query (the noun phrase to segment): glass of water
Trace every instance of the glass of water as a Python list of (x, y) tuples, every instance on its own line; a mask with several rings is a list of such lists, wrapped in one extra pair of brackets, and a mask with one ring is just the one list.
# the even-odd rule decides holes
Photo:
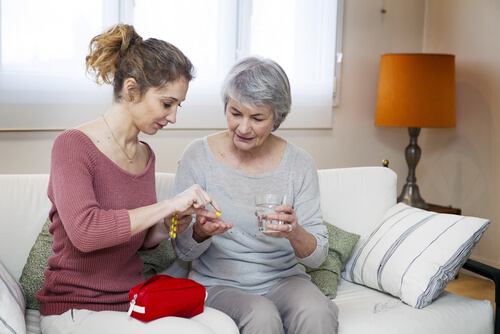
[(275, 208), (280, 205), (285, 204), (285, 196), (280, 194), (270, 193), (266, 193), (264, 194), (259, 194), (255, 196), (256, 214), (258, 221), (258, 225), (259, 231), (264, 232), (277, 232), (279, 231), (270, 230), (266, 229), (268, 224), (284, 224), (284, 221), (274, 220), (268, 219), (268, 215), (275, 213)]

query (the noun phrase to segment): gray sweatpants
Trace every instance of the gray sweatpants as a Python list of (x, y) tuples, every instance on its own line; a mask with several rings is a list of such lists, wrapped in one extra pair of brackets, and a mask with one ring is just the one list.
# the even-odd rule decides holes
[(250, 294), (237, 288), (226, 286), (215, 286), (207, 288), (208, 296), (205, 305), (219, 310), (227, 314), (236, 322), (241, 334), (306, 334), (310, 333), (319, 334), (336, 334), (338, 330), (338, 308), (335, 303), (331, 301), (308, 279), (301, 277), (289, 277), (279, 282), (264, 296)]

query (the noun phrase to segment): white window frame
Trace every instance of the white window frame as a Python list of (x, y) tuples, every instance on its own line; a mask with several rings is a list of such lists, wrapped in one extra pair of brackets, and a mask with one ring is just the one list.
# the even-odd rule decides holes
[[(62, 76), (51, 75), (51, 79), (60, 79), (50, 82), (58, 82), (58, 87), (51, 86), (47, 88), (47, 77), (43, 75), (24, 74), (20, 75), (5, 74), (0, 67), (0, 131), (40, 131), (63, 130), (87, 122), (103, 113), (111, 103), (112, 95), (112, 88), (109, 84), (99, 87), (88, 78), (75, 80)], [(205, 100), (191, 103), (188, 91), (188, 108), (184, 107), (176, 125), (168, 126), (168, 129), (222, 129), (226, 128), (225, 120), (221, 106), (218, 87), (203, 99)], [(332, 108), (327, 109), (315, 108), (313, 100), (310, 105), (302, 106), (306, 108), (307, 112), (297, 111), (292, 103), (292, 112), (280, 128), (286, 129), (332, 129)], [(107, 0), (104, 5), (103, 26), (109, 26), (116, 22), (133, 23), (133, 12), (134, 0)], [(331, 100), (331, 107), (336, 107), (339, 103), (339, 88), (342, 57), (342, 32), (343, 0), (337, 0), (336, 45), (334, 64), (333, 90)], [(240, 13), (243, 13), (248, 0), (222, 0), (234, 2)], [(246, 17), (241, 15), (236, 18), (240, 27), (244, 25)], [(235, 37), (235, 43), (242, 43), (246, 37), (240, 35), (238, 41)], [(234, 47), (238, 52), (245, 51), (238, 47)], [(0, 0), (0, 1), (16, 1), (14, 0)], [(21, 87), (19, 82), (23, 83)]]

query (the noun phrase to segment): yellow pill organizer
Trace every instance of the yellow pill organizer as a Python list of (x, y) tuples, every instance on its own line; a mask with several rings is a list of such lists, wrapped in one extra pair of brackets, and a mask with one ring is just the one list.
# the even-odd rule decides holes
[(176, 214), (173, 214), (172, 217), (171, 221), (172, 223), (170, 227), (170, 231), (169, 234), (172, 239), (175, 239), (177, 234), (177, 228), (178, 222)]

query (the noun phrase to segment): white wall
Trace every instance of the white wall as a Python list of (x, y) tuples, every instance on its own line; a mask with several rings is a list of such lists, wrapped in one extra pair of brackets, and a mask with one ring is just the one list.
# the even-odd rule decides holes
[[(500, 135), (495, 131), (500, 125), (498, 118), (493, 112), (499, 110), (500, 75), (500, 62), (498, 37), (500, 33), (500, 2), (496, 0), (345, 0), (343, 47), (344, 53), (340, 91), (340, 106), (333, 110), (332, 130), (279, 130), (278, 134), (307, 150), (313, 156), (318, 168), (380, 165), (383, 158), (390, 159), (390, 167), (398, 173), (400, 190), (408, 172), (403, 152), (409, 141), (407, 129), (373, 126), (380, 56), (385, 53), (435, 52), (456, 54), (457, 102), (457, 127), (449, 129), (422, 129), (419, 140), (422, 151), (422, 157), (416, 172), (421, 194), (427, 202), (463, 208), (463, 214), (492, 218), (492, 224), (474, 252), (473, 257), (500, 266), (500, 251), (495, 239), (500, 233), (496, 220), (500, 219), (500, 210), (493, 207), (500, 193), (499, 181), (495, 173), (499, 157), (495, 149), (500, 143)], [(0, 173), (48, 173), (50, 164), (50, 149), (57, 132), (33, 132), (29, 133), (0, 133)], [(206, 130), (167, 130), (154, 136), (142, 138), (151, 144), (157, 155), (157, 171), (175, 172), (182, 151), (191, 140), (213, 132)], [(382, 3), (386, 11), (385, 15), (380, 12)]]

